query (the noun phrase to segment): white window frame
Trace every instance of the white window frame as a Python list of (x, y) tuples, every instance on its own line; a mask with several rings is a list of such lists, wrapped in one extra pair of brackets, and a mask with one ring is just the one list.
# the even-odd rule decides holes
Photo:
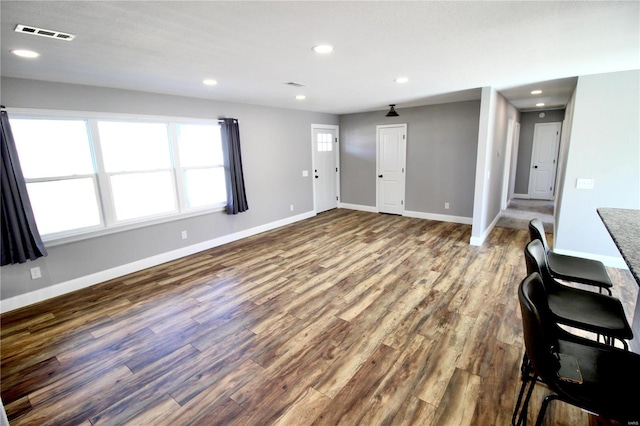
[[(169, 126), (170, 138), (169, 142), (173, 153), (172, 158), (176, 184), (178, 193), (179, 208), (181, 212), (197, 212), (201, 211), (208, 212), (212, 210), (212, 207), (207, 206), (193, 207), (189, 208), (187, 205), (187, 193), (184, 178), (185, 171), (203, 169), (222, 168), (224, 172), (225, 165), (223, 163), (213, 166), (192, 166), (182, 167), (180, 160), (180, 156), (178, 143), (179, 141), (177, 131), (178, 125), (199, 124), (210, 124), (215, 123), (216, 126), (221, 127), (219, 121), (203, 121), (197, 122), (191, 121), (189, 122), (183, 121), (175, 121)], [(226, 203), (213, 208), (215, 211), (223, 211), (226, 207)]]
[[(185, 170), (210, 167), (180, 167), (179, 152), (177, 141), (177, 126), (192, 124), (221, 126), (218, 120), (183, 117), (150, 116), (107, 113), (92, 113), (76, 111), (41, 110), (18, 108), (6, 108), (11, 119), (81, 120), (86, 122), (88, 139), (95, 171), (95, 175), (76, 175), (68, 177), (38, 178), (26, 179), (27, 183), (54, 181), (91, 177), (96, 189), (98, 207), (100, 214), (100, 225), (49, 234), (41, 237), (48, 247), (143, 227), (221, 211), (225, 209), (225, 203), (191, 208), (187, 208), (186, 190), (183, 175)], [(98, 121), (157, 123), (166, 124), (171, 158), (171, 168), (176, 210), (171, 212), (121, 221), (117, 220), (110, 183), (110, 176), (121, 173), (107, 173), (104, 167), (98, 129)]]

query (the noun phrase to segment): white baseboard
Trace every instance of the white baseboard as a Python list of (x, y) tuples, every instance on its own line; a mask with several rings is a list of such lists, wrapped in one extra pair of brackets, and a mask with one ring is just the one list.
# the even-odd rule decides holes
[(611, 267), (629, 270), (628, 266), (622, 257), (600, 255), (569, 250), (559, 249), (553, 249), (554, 252), (561, 254), (578, 257), (586, 258), (600, 261), (605, 265)]
[(402, 215), (408, 217), (424, 219), (431, 220), (464, 224), (472, 225), (472, 217), (464, 217), (449, 215), (445, 215), (432, 213), (428, 213), (413, 211), (405, 211)]
[(342, 208), (353, 210), (368, 212), (374, 213), (378, 213), (377, 207), (367, 206), (363, 205), (359, 205), (344, 203), (339, 203), (337, 207)]
[(57, 284), (38, 290), (16, 296), (0, 301), (0, 313), (4, 313), (97, 284), (174, 260), (264, 232), (307, 219), (316, 215), (314, 211), (311, 211), (235, 233), (227, 235), (140, 260)]
[[(401, 216), (447, 222), (466, 224), (472, 224), (472, 218), (449, 215), (445, 215), (439, 214), (405, 210)], [(376, 207), (343, 203), (339, 203), (338, 207), (347, 209), (375, 213), (379, 213)]]
[(530, 195), (528, 194), (518, 194), (514, 193), (512, 199), (530, 199)]
[(481, 236), (477, 237), (472, 236), (470, 239), (470, 244), (476, 246), (481, 246), (492, 231), (495, 227), (497, 223), (500, 218), (500, 214), (498, 214), (483, 233)]

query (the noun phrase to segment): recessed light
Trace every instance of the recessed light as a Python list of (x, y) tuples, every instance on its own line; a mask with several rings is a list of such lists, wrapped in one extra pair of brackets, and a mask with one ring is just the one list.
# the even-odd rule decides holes
[(400, 84), (408, 82), (410, 80), (406, 77), (399, 77), (395, 79), (396, 84), (397, 83), (401, 83)]
[(297, 95), (296, 98), (298, 100), (305, 100), (306, 98), (306, 96), (304, 95)]
[(316, 53), (321, 54), (327, 54), (332, 52), (333, 50), (333, 46), (326, 44), (322, 45), (318, 45), (313, 47), (313, 49)]
[(533, 95), (541, 94), (542, 92), (542, 90), (532, 90), (531, 93)]
[(217, 81), (213, 79), (204, 79), (202, 83), (209, 86), (213, 86), (217, 85)]
[(28, 50), (18, 49), (10, 51), (14, 54), (20, 57), (27, 58), (35, 58), (40, 56), (40, 54), (36, 52)]
[(537, 107), (541, 107), (545, 106), (545, 103), (537, 103), (536, 105)]

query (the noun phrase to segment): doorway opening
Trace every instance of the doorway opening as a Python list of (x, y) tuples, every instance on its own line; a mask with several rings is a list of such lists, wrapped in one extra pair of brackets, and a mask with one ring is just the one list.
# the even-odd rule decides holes
[(562, 124), (565, 113), (564, 109), (554, 110), (522, 112), (519, 123), (510, 124), (509, 129), (514, 131), (513, 135), (508, 134), (513, 143), (510, 167), (505, 167), (509, 174), (508, 181), (508, 189), (503, 191), (509, 196), (504, 197), (500, 217), (495, 226), (520, 229), (528, 229), (528, 222), (535, 217), (539, 218), (543, 223), (545, 230), (550, 233), (554, 233), (554, 215), (559, 154), (559, 148), (562, 138)]
[(516, 199), (510, 201), (505, 209), (501, 210), (500, 217), (496, 225), (498, 227), (521, 229), (528, 229), (529, 222), (534, 218), (540, 219), (543, 224), (544, 228), (547, 233), (554, 233), (554, 200)]

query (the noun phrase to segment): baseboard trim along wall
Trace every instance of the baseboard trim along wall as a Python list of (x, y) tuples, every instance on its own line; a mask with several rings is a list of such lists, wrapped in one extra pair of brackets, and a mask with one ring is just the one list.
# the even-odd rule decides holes
[(226, 235), (210, 240), (126, 264), (113, 268), (50, 286), (46, 288), (23, 294), (0, 301), (0, 313), (4, 313), (94, 285), (132, 273), (136, 272), (212, 248), (255, 235), (316, 216), (314, 210), (301, 214), (231, 234)]
[(408, 217), (447, 222), (471, 225), (473, 220), (471, 217), (464, 217), (449, 215), (436, 214), (432, 213), (428, 213), (413, 211), (405, 211), (402, 215)]
[[(455, 223), (472, 225), (472, 217), (465, 217), (422, 212), (405, 210), (402, 215), (407, 217)], [(378, 213), (377, 207), (344, 203), (339, 203), (338, 207), (353, 210), (375, 213)]]
[(378, 213), (377, 207), (368, 206), (344, 203), (339, 203), (338, 207), (347, 209), (374, 213)]
[(480, 237), (476, 237), (472, 236), (470, 239), (470, 244), (476, 246), (482, 246), (482, 245), (486, 239), (495, 227), (497, 223), (500, 218), (500, 213), (498, 213), (498, 214)]

